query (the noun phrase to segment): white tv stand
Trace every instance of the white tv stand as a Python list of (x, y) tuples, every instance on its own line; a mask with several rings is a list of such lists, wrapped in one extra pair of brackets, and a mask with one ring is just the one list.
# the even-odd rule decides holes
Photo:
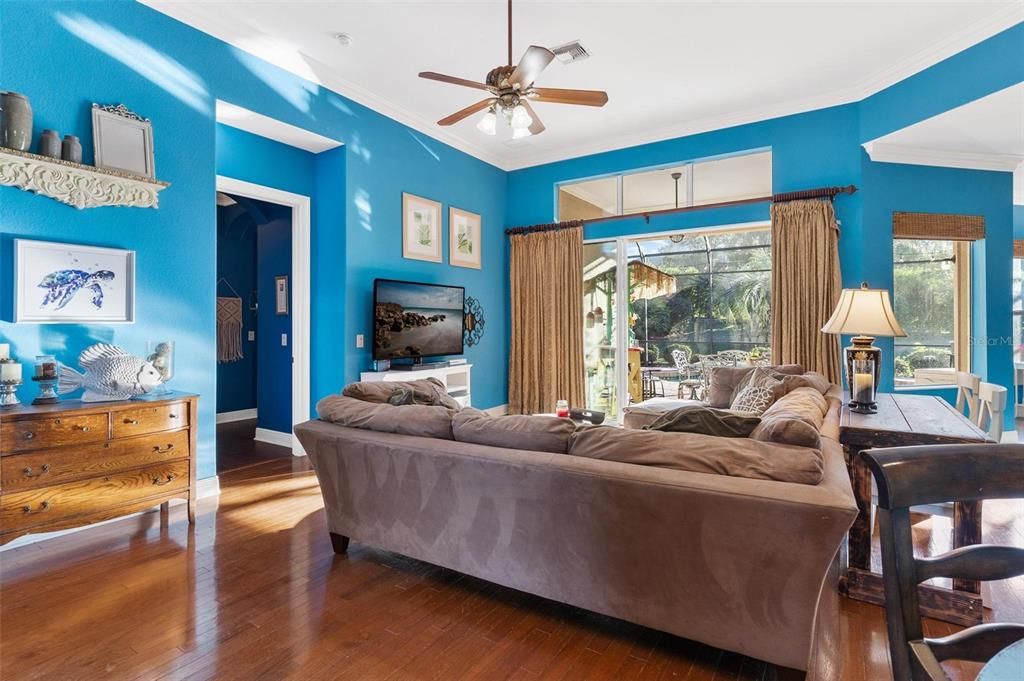
[(379, 381), (408, 381), (419, 380), (433, 377), (438, 379), (444, 384), (449, 395), (463, 407), (471, 406), (471, 364), (458, 365), (425, 369), (399, 370), (390, 370), (378, 372), (362, 372), (359, 379), (366, 382)]

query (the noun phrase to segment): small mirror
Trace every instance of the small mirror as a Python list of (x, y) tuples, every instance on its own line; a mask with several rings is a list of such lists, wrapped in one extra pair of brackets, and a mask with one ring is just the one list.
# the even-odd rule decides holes
[(96, 167), (123, 171), (150, 178), (155, 178), (155, 173), (151, 121), (129, 110), (122, 104), (114, 106), (106, 106), (94, 104), (92, 108), (93, 136)]

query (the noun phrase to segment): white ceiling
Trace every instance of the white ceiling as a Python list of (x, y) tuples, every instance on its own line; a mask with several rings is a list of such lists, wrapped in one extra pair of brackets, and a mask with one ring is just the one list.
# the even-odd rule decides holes
[(1023, 82), (866, 143), (864, 147), (874, 161), (1005, 171), (1015, 171), (1014, 204), (1024, 204), (1024, 92)]
[[(1024, 2), (763, 2), (544, 2), (524, 0), (515, 4), (513, 51), (516, 60), (529, 44), (552, 46), (578, 38), (593, 57), (569, 65), (553, 62), (537, 81), (540, 86), (607, 90), (610, 102), (602, 109), (539, 103), (533, 105), (548, 129), (541, 135), (515, 142), (478, 133), (473, 116), (449, 128), (440, 128), (435, 121), (482, 98), (479, 91), (417, 78), (418, 71), (431, 70), (479, 81), (494, 67), (505, 62), (505, 3), (500, 0), (468, 2), (317, 2), (140, 0), (147, 5), (501, 167), (510, 169), (858, 100), (1023, 20)], [(344, 48), (333, 36), (342, 31), (352, 35), (353, 43)]]

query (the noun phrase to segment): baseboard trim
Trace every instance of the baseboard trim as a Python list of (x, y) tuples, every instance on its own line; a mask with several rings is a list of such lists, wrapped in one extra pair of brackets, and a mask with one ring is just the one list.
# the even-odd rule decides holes
[[(52, 532), (26, 535), (18, 538), (0, 547), (0, 553), (23, 546), (53, 539), (67, 535), (136, 517), (149, 513), (159, 512), (159, 506), (154, 506), (153, 508), (82, 526)], [(196, 485), (196, 501), (211, 497), (219, 496), (221, 492), (219, 477), (215, 475), (210, 477), (197, 480)], [(188, 503), (185, 499), (176, 498), (168, 501), (169, 506), (178, 506)]]
[(216, 413), (216, 422), (217, 424), (234, 422), (246, 420), (257, 419), (257, 411), (256, 407), (251, 409), (247, 409), (227, 412)]
[(256, 428), (254, 439), (258, 441), (285, 447), (291, 449), (293, 444), (293, 434), (262, 428)]
[(507, 403), (500, 405), (483, 410), (486, 413), (493, 416), (502, 416), (508, 414), (508, 409), (509, 405)]

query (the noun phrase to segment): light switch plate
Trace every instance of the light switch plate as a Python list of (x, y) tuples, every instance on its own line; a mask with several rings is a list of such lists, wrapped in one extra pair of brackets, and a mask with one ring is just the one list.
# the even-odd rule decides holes
[(249, 332), (248, 330), (248, 340), (251, 341), (255, 341), (256, 335), (254, 330), (250, 330)]
[(363, 348), (365, 344), (364, 339), (364, 335), (362, 334), (357, 334), (356, 337), (356, 347), (359, 348)]
[(286, 333), (282, 333), (281, 336), (281, 346), (285, 348), (288, 344), (288, 336)]

